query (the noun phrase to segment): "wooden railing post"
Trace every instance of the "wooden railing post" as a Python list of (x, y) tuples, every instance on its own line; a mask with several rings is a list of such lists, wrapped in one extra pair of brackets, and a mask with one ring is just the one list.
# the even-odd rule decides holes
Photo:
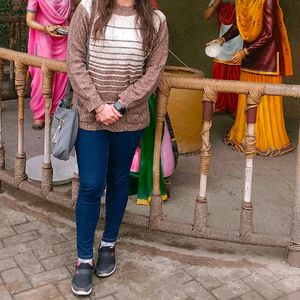
[(194, 213), (194, 231), (196, 235), (204, 231), (207, 225), (208, 217), (207, 194), (207, 179), (209, 172), (211, 160), (211, 153), (210, 132), (212, 125), (212, 121), (213, 107), (217, 100), (217, 90), (213, 87), (204, 87), (203, 106), (203, 123), (201, 135), (202, 143), (200, 159), (200, 184), (198, 196), (195, 202)]
[(23, 63), (16, 59), (15, 63), (16, 71), (15, 82), (18, 98), (18, 149), (15, 161), (15, 183), (17, 186), (23, 181), (27, 179), (26, 170), (26, 155), (24, 149), (24, 105), (25, 87), (27, 67)]
[(44, 98), (45, 104), (45, 118), (44, 141), (44, 158), (42, 170), (42, 191), (44, 198), (51, 191), (53, 190), (53, 170), (51, 162), (51, 117), (50, 113), (52, 105), (52, 87), (54, 76), (54, 72), (50, 70), (44, 63), (41, 68), (43, 77), (42, 82), (42, 90)]
[(167, 110), (168, 101), (170, 94), (170, 89), (164, 80), (162, 80), (159, 87), (157, 96), (156, 101), (156, 120), (155, 143), (154, 149), (153, 168), (153, 188), (150, 207), (150, 228), (153, 230), (157, 230), (160, 226), (163, 217), (162, 210), (162, 197), (160, 191), (160, 166), (161, 146), (163, 129), (163, 125), (165, 117)]
[(5, 150), (3, 141), (2, 128), (2, 102), (3, 84), (3, 79), (4, 65), (4, 61), (2, 60), (0, 60), (0, 170), (4, 170), (5, 168)]
[(246, 147), (245, 152), (246, 159), (245, 174), (244, 193), (244, 197), (243, 201), (241, 205), (240, 228), (240, 237), (242, 241), (248, 240), (251, 236), (253, 232), (253, 208), (251, 195), (252, 191), (253, 164), (254, 157), (256, 156), (256, 141), (255, 128), (257, 108), (261, 100), (262, 92), (253, 90), (247, 96), (247, 109), (246, 113), (247, 125), (245, 140)]

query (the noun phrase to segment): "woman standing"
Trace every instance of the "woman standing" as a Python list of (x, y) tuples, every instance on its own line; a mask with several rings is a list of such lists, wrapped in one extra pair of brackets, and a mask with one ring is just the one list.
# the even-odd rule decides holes
[[(28, 54), (35, 55), (47, 58), (62, 60), (66, 60), (67, 44), (67, 37), (64, 35), (59, 35), (56, 30), (60, 28), (68, 26), (70, 16), (72, 9), (72, 0), (29, 0), (27, 8), (26, 22), (29, 27)], [(42, 94), (42, 78), (41, 69), (32, 67), (29, 67), (29, 71), (32, 78), (30, 107), (33, 114), (33, 129), (43, 129), (45, 119), (44, 102), (44, 98)], [(53, 114), (58, 104), (59, 100), (63, 98), (65, 92), (67, 81), (67, 75), (63, 73), (56, 73), (54, 78), (51, 114)]]
[(168, 34), (166, 18), (161, 12), (152, 8), (150, 0), (104, 0), (100, 1), (82, 0), (73, 17), (70, 27), (67, 65), (70, 78), (74, 91), (74, 102), (79, 111), (80, 125), (76, 147), (80, 179), (80, 185), (76, 208), (78, 262), (72, 284), (72, 290), (77, 295), (88, 295), (92, 292), (93, 250), (94, 237), (100, 214), (100, 199), (106, 184), (106, 215), (104, 232), (98, 250), (98, 259), (95, 269), (96, 276), (103, 277), (111, 275), (115, 270), (115, 244), (128, 200), (130, 166), (144, 129), (149, 123), (148, 99), (157, 87), (168, 55)]
[[(237, 51), (241, 50), (243, 46), (243, 41), (239, 35), (234, 38), (222, 46), (221, 52), (214, 60), (213, 75), (215, 79), (230, 80), (240, 80), (240, 63), (235, 64), (231, 60), (233, 54)], [(219, 35), (220, 36), (224, 35), (229, 29), (235, 20), (236, 16), (235, 11), (235, 0), (211, 0), (204, 14), (204, 19), (207, 20), (211, 18), (217, 12)], [(216, 112), (222, 112), (227, 111), (233, 113), (237, 111), (238, 95), (234, 93), (219, 93), (215, 109)]]
[[(244, 42), (244, 49), (236, 53), (232, 58), (232, 62), (237, 63), (241, 63), (241, 81), (259, 82), (281, 84), (283, 75), (289, 76), (293, 74), (293, 71), (290, 46), (286, 29), (283, 19), (283, 14), (278, 0), (236, 0), (236, 12), (237, 16), (236, 21), (226, 34), (217, 40), (221, 44), (228, 41), (240, 34)], [(293, 150), (293, 146), (288, 137), (285, 126), (282, 98), (281, 96), (263, 96), (260, 104), (257, 109), (257, 118), (255, 126), (257, 153), (263, 155), (276, 156), (281, 155)], [(237, 114), (235, 122), (229, 133), (225, 139), (225, 143), (231, 145), (235, 150), (244, 151), (245, 147), (245, 140), (246, 124), (245, 113), (247, 106), (246, 99), (246, 95), (242, 94), (239, 98)]]

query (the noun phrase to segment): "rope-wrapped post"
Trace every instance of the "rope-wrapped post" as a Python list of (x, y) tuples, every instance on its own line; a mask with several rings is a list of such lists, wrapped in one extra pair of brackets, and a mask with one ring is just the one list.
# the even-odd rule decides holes
[(245, 141), (246, 147), (245, 151), (246, 161), (245, 172), (244, 195), (244, 199), (241, 205), (240, 228), (240, 237), (242, 241), (246, 241), (250, 238), (253, 231), (253, 208), (251, 196), (252, 188), (253, 166), (253, 161), (256, 154), (256, 141), (255, 128), (257, 108), (260, 102), (263, 93), (259, 90), (255, 90), (250, 92), (247, 96), (247, 109), (246, 113), (247, 121), (247, 131), (245, 137)]
[(2, 60), (0, 60), (0, 170), (4, 170), (5, 168), (5, 150), (3, 141), (2, 128), (2, 101), (3, 83), (3, 79), (4, 65), (4, 61)]
[(41, 70), (42, 68), (42, 73), (43, 77), (42, 82), (42, 90), (44, 98), (45, 104), (45, 120), (44, 143), (44, 158), (42, 172), (42, 192), (45, 197), (49, 192), (53, 190), (53, 170), (51, 162), (51, 118), (50, 114), (52, 103), (52, 88), (54, 76), (54, 72), (50, 71), (48, 67), (43, 64)]
[(160, 191), (160, 168), (161, 146), (163, 130), (163, 125), (165, 117), (167, 110), (168, 101), (170, 94), (170, 88), (162, 78), (158, 91), (156, 101), (156, 122), (155, 143), (154, 147), (153, 170), (153, 188), (151, 200), (150, 211), (150, 227), (153, 231), (159, 229), (163, 217), (162, 210), (162, 199)]
[(209, 172), (211, 160), (211, 153), (210, 132), (212, 125), (212, 116), (214, 104), (216, 103), (218, 93), (216, 87), (211, 86), (211, 87), (204, 87), (203, 104), (203, 125), (201, 134), (202, 144), (200, 159), (200, 184), (199, 193), (195, 203), (194, 214), (194, 229), (196, 233), (202, 231), (204, 231), (207, 225), (208, 216), (207, 197), (207, 179)]
[(292, 216), (290, 244), (288, 249), (289, 253), (287, 262), (292, 266), (296, 267), (300, 267), (300, 129), (299, 127), (298, 145), (297, 156), (297, 160), (295, 182), (295, 190), (293, 208), (292, 212)]
[(27, 179), (26, 170), (26, 155), (24, 149), (24, 107), (25, 87), (27, 68), (24, 64), (17, 60), (15, 62), (16, 71), (15, 72), (15, 84), (17, 92), (18, 98), (18, 150), (16, 155), (15, 164), (15, 183), (17, 186), (23, 181)]

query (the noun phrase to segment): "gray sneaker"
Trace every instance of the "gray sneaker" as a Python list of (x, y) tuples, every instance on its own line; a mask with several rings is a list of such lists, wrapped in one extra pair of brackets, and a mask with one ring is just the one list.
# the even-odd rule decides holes
[(115, 246), (113, 247), (105, 246), (98, 249), (98, 258), (97, 263), (95, 269), (95, 274), (99, 277), (107, 277), (111, 275), (115, 272), (116, 268), (115, 255)]
[(88, 263), (77, 263), (75, 273), (72, 282), (72, 291), (75, 295), (82, 296), (87, 296), (91, 294), (92, 290), (92, 277), (94, 266)]

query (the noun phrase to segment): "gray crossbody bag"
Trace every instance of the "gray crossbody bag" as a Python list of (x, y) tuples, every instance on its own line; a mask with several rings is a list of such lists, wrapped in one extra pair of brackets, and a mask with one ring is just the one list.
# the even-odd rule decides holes
[(72, 90), (71, 86), (70, 81), (68, 81), (66, 93), (64, 98), (60, 102), (54, 114), (51, 127), (52, 153), (55, 158), (62, 160), (68, 160), (71, 152), (75, 144), (77, 138), (78, 128), (78, 114), (77, 110), (72, 108)]

